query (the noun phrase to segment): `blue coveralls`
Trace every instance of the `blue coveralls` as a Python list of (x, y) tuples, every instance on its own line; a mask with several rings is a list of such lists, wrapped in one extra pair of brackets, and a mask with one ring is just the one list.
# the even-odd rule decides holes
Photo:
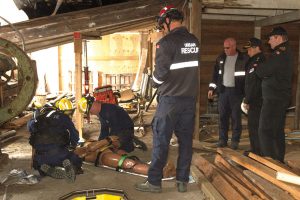
[(126, 151), (127, 152), (132, 152), (134, 149), (133, 139), (134, 137), (134, 125), (132, 120), (128, 114), (124, 109), (117, 105), (112, 104), (102, 103), (101, 106), (101, 111), (99, 112), (99, 116), (98, 116), (101, 123), (101, 129), (100, 134), (98, 140), (101, 140), (113, 135), (118, 136), (121, 144), (120, 149), (122, 149)]
[(148, 181), (153, 185), (160, 186), (163, 175), (163, 169), (167, 161), (169, 149), (170, 140), (174, 131), (178, 139), (179, 147), (176, 171), (176, 177), (177, 181), (188, 182), (190, 169), (190, 165), (192, 157), (192, 142), (194, 127), (195, 109), (196, 99), (198, 92), (198, 78), (199, 56), (199, 43), (196, 37), (188, 32), (185, 27), (180, 27), (174, 29), (159, 41), (156, 46), (156, 56), (155, 61), (156, 65), (153, 75), (154, 86), (158, 88), (158, 104), (155, 115), (152, 122), (153, 136), (153, 147), (151, 164), (148, 173)]
[[(39, 169), (42, 164), (46, 164), (52, 166), (62, 166), (62, 161), (68, 158), (75, 167), (80, 168), (82, 164), (82, 160), (77, 155), (67, 149), (70, 146), (76, 147), (79, 139), (79, 134), (70, 118), (66, 115), (61, 112), (54, 112), (53, 114), (48, 117), (53, 117), (54, 121), (52, 125), (48, 127), (48, 134), (53, 134), (54, 138), (56, 133), (60, 133), (67, 134), (69, 141), (67, 142), (51, 142), (51, 138), (48, 143), (46, 141), (42, 143), (31, 144), (35, 150), (35, 154), (33, 160), (34, 168), (40, 171)], [(35, 119), (31, 119), (27, 125), (29, 131), (31, 135), (36, 134), (42, 130), (38, 130), (37, 123)], [(39, 120), (38, 116), (37, 120)]]

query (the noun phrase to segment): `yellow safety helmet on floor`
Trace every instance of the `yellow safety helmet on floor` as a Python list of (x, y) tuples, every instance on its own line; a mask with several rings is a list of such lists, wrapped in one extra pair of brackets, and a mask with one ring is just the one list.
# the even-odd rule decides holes
[(82, 97), (78, 102), (78, 108), (81, 113), (83, 113), (87, 114), (89, 111), (94, 101), (94, 97), (93, 97), (89, 95)]

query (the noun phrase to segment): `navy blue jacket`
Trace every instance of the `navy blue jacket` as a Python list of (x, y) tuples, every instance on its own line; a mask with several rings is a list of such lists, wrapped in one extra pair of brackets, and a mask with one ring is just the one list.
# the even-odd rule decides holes
[(134, 126), (133, 122), (129, 115), (128, 114), (124, 109), (117, 105), (113, 104), (102, 103), (101, 108), (101, 110), (99, 114), (99, 119), (101, 123), (101, 130), (99, 138), (99, 140), (106, 138), (107, 136), (114, 135), (118, 135), (123, 131), (129, 130), (133, 130)]

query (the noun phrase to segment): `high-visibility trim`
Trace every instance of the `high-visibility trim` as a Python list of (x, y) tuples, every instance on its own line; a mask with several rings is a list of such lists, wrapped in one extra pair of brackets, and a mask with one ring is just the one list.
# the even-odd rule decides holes
[(214, 83), (210, 83), (209, 86), (209, 87), (213, 87), (214, 89), (218, 86)]
[(46, 116), (47, 118), (51, 116), (54, 112), (57, 112), (54, 110), (50, 111)]
[(191, 61), (187, 62), (182, 62), (173, 64), (170, 66), (170, 70), (174, 70), (179, 69), (191, 67), (198, 67), (198, 61)]
[(220, 70), (217, 72), (220, 74), (222, 74), (222, 71)]
[(156, 79), (154, 75), (152, 77), (154, 82), (156, 82), (157, 84), (161, 84), (165, 81), (160, 81), (157, 79)]
[(245, 71), (237, 71), (239, 72), (235, 72), (234, 76), (245, 76)]

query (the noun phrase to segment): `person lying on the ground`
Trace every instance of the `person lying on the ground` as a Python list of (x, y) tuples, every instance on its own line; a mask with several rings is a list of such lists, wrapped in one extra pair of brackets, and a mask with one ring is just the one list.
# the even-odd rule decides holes
[(101, 124), (101, 129), (100, 134), (98, 140), (102, 140), (109, 136), (118, 136), (120, 141), (120, 148), (128, 152), (132, 152), (134, 149), (134, 147), (138, 147), (145, 151), (147, 148), (146, 144), (134, 136), (134, 124), (132, 120), (126, 111), (121, 107), (117, 105), (113, 104), (105, 103), (98, 101), (94, 101), (94, 97), (86, 96), (81, 99), (78, 103), (78, 107), (81, 112), (86, 114), (90, 113), (90, 114), (98, 116)]
[(28, 129), (30, 133), (29, 143), (33, 148), (33, 153), (32, 157), (33, 161), (33, 168), (39, 171), (39, 173), (43, 176), (47, 175), (52, 177), (61, 179), (64, 178), (69, 182), (75, 182), (75, 173), (82, 173), (82, 160), (69, 149), (75, 148), (78, 142), (79, 138), (78, 132), (75, 127), (71, 119), (73, 109), (70, 101), (66, 99), (62, 99), (57, 105), (57, 107), (52, 105), (45, 105), (41, 108), (38, 108), (38, 114), (33, 117), (28, 123)]
[[(97, 166), (106, 166), (118, 169), (122, 169), (126, 171), (131, 172), (138, 174), (147, 175), (149, 167), (149, 164), (141, 162), (136, 156), (129, 156), (126, 151), (120, 149), (120, 142), (118, 136), (111, 136), (99, 141), (87, 141), (83, 147), (77, 147), (74, 153), (78, 155), (84, 161), (93, 163)], [(163, 177), (165, 178), (174, 177), (176, 173), (175, 167), (172, 162), (168, 162), (164, 169)]]

